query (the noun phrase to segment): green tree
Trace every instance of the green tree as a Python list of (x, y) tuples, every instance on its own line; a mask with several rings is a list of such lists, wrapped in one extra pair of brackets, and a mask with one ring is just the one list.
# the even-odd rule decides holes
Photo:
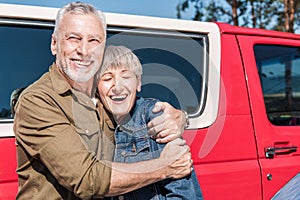
[(206, 2), (208, 1), (196, 0), (185, 0), (177, 5), (177, 17), (181, 19), (181, 12), (183, 12), (190, 8), (191, 5), (195, 11), (194, 17), (192, 18), (193, 20), (206, 21), (220, 21), (230, 23), (237, 26), (239, 25), (239, 17), (243, 15), (244, 15), (246, 8), (245, 4), (247, 3), (247, 0), (228, 0), (224, 1), (226, 4), (226, 6), (219, 1), (211, 0), (213, 1)]
[(208, 3), (204, 4), (202, 0), (185, 0), (177, 6), (178, 18), (181, 18), (181, 12), (183, 12), (190, 8), (190, 6), (193, 6), (195, 13), (193, 20), (206, 21), (219, 21), (229, 23), (237, 26), (256, 27), (260, 28), (264, 28), (271, 23), (272, 18), (277, 6), (276, 3), (277, 0), (223, 0), (223, 2), (213, 0)]
[(276, 14), (278, 17), (276, 23), (272, 28), (274, 30), (284, 31), (294, 33), (297, 28), (299, 28), (300, 24), (300, 0), (278, 0), (278, 5)]
[(300, 0), (222, 0), (224, 1), (216, 0), (207, 1), (195, 0), (185, 0), (177, 5), (177, 17), (180, 18), (182, 13), (191, 8), (195, 10), (195, 14), (192, 18), (193, 20), (206, 21), (217, 21), (229, 23), (238, 26), (252, 27), (257, 28), (270, 29), (290, 32), (294, 32), (295, 28), (300, 26)]
[[(246, 2), (248, 2), (247, 6), (250, 11), (249, 15), (243, 16), (246, 18), (242, 19), (245, 21), (250, 20), (247, 25), (250, 27), (258, 28), (269, 29), (271, 28), (270, 24), (274, 24), (277, 19), (278, 18), (276, 13), (278, 8), (280, 5), (277, 0), (249, 0)], [(251, 17), (250, 18), (247, 16), (251, 15)]]

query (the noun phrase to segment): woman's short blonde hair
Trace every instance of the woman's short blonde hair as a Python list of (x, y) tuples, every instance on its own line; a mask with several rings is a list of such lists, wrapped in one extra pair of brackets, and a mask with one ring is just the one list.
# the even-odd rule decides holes
[(139, 59), (138, 58), (130, 49), (124, 46), (116, 46), (110, 45), (105, 48), (105, 50), (102, 65), (99, 70), (97, 77), (99, 79), (108, 68), (118, 68), (123, 67), (126, 69), (130, 70), (135, 73), (135, 74), (140, 82), (141, 81), (142, 71), (142, 66)]

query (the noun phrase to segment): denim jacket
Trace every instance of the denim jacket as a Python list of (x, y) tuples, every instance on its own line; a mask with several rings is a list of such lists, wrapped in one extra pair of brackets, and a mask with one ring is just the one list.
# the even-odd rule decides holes
[[(116, 128), (115, 135), (116, 149), (115, 147), (114, 162), (132, 163), (158, 158), (165, 145), (166, 144), (159, 144), (149, 137), (147, 129), (147, 123), (156, 116), (160, 114), (153, 114), (152, 110), (155, 104), (158, 100), (147, 98), (138, 98), (133, 109), (132, 110), (127, 120)], [(133, 200), (135, 199), (140, 200), (156, 200), (167, 199), (194, 200), (203, 199), (199, 184), (198, 183), (196, 175), (194, 171), (190, 175), (181, 179), (167, 179), (144, 187), (126, 194), (117, 197), (113, 197), (114, 200), (118, 199)]]

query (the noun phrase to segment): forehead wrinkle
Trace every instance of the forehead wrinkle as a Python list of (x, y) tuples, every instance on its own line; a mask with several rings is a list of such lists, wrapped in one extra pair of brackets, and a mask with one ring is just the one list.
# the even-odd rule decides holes
[(104, 38), (100, 35), (102, 34), (90, 34), (89, 33), (88, 38), (98, 38), (102, 40)]
[[(80, 36), (82, 37), (84, 35), (82, 33), (76, 32), (67, 32), (66, 31), (65, 36), (73, 35)], [(88, 36), (86, 37), (91, 38), (101, 38), (102, 40), (103, 36), (102, 38), (100, 34), (88, 34)]]
[(67, 32), (66, 31), (65, 36), (75, 35), (78, 36), (82, 36), (82, 34), (77, 32)]

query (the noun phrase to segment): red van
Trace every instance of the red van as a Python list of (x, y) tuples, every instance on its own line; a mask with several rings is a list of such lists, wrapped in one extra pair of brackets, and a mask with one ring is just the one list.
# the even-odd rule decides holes
[[(107, 31), (107, 44), (126, 45), (136, 53), (142, 62), (144, 71), (142, 92), (139, 96), (154, 97), (170, 102), (173, 106), (187, 111), (190, 118), (190, 125), (183, 135), (191, 147), (195, 168), (205, 199), (285, 199), (300, 198), (300, 155), (298, 147), (300, 146), (300, 36), (296, 34), (236, 27), (226, 24), (138, 16), (106, 13), (108, 26)], [(50, 52), (50, 41), (57, 9), (52, 8), (5, 4), (0, 4), (0, 56), (1, 60), (0, 77), (0, 199), (15, 199), (17, 191), (16, 156), (13, 122), (10, 106), (10, 95), (16, 89), (25, 87), (34, 81), (46, 71), (54, 59)]]

